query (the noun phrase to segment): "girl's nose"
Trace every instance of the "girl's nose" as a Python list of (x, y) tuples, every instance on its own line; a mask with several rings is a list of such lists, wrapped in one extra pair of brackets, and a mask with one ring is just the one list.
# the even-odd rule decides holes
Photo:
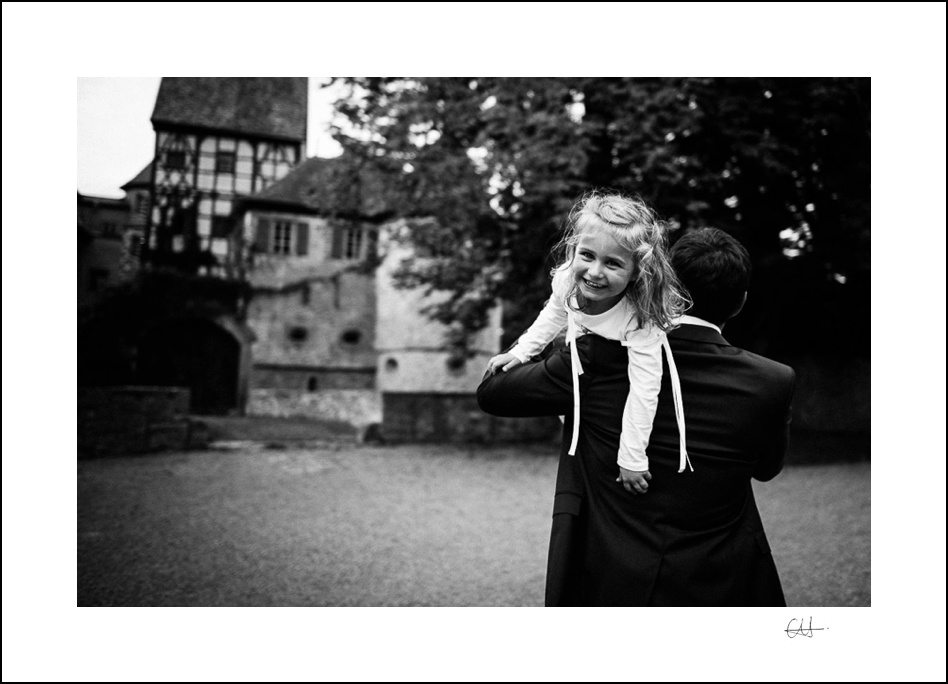
[(598, 262), (593, 262), (588, 269), (588, 275), (591, 277), (597, 277), (601, 275), (601, 268)]

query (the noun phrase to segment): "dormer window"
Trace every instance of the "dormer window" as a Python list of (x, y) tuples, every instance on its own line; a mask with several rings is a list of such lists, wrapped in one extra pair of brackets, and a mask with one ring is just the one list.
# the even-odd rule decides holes
[(257, 222), (255, 241), (256, 249), (261, 253), (285, 256), (306, 256), (309, 252), (309, 225), (304, 222), (294, 222), (286, 220), (276, 220), (262, 216)]
[(346, 234), (345, 250), (344, 254), (346, 259), (360, 259), (361, 253), (363, 232), (361, 228), (355, 227), (350, 227)]
[(292, 232), (293, 223), (288, 222), (281, 222), (279, 221), (274, 224), (273, 237), (273, 244), (272, 253), (277, 254), (290, 254), (291, 250)]
[(356, 260), (364, 258), (365, 231), (362, 226), (354, 224), (335, 225), (333, 233), (333, 242), (331, 256), (335, 259)]

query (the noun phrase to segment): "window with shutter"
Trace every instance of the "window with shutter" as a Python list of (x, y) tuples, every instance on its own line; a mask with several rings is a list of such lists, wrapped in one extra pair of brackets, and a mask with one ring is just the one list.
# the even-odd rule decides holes
[(357, 260), (363, 258), (364, 232), (361, 226), (353, 224), (337, 226), (333, 227), (333, 239), (331, 256), (335, 259)]
[(287, 255), (291, 254), (291, 245), (293, 224), (289, 222), (279, 221), (274, 223), (273, 228), (273, 232), (272, 253), (276, 254)]
[(361, 227), (352, 225), (346, 230), (345, 251), (345, 259), (359, 259), (361, 256), (363, 232)]

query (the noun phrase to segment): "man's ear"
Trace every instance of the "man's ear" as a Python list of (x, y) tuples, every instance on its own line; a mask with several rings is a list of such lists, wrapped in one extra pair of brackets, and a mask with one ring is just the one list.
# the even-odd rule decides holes
[(731, 317), (732, 318), (738, 315), (742, 310), (747, 300), (748, 292), (744, 290), (743, 296), (740, 303), (735, 310)]

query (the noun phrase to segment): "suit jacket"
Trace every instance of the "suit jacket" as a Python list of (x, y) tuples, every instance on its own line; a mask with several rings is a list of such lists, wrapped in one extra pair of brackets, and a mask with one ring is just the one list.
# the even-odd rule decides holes
[(647, 452), (652, 479), (647, 494), (635, 496), (618, 484), (617, 454), (625, 396), (629, 390), (627, 351), (618, 343), (588, 334), (576, 342), (585, 373), (580, 377), (581, 427), (577, 455), (566, 454), (571, 428), (572, 395), (569, 350), (558, 351), (543, 360), (485, 378), (478, 391), (478, 402), (485, 412), (503, 416), (566, 415), (557, 479), (547, 579), (546, 605), (657, 605), (702, 606), (786, 605), (752, 490), (751, 477), (766, 481), (780, 473), (787, 448), (794, 375), (792, 368), (730, 345), (717, 330), (685, 324), (668, 335), (681, 381), (688, 451), (694, 470), (678, 473), (678, 432), (666, 364), (657, 412)]

